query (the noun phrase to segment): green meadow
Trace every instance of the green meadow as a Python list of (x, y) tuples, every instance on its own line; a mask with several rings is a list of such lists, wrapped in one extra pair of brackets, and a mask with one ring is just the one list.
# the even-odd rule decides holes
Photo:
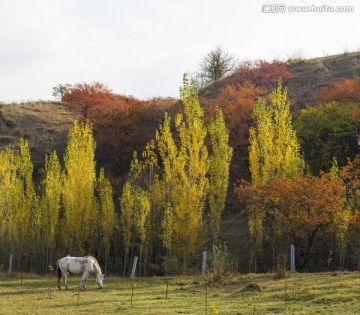
[(160, 314), (360, 314), (360, 272), (334, 272), (332, 273), (289, 273), (285, 279), (275, 280), (272, 274), (253, 274), (234, 276), (227, 279), (220, 285), (207, 285), (203, 277), (162, 277), (142, 278), (133, 280), (117, 277), (109, 277), (104, 280), (104, 289), (99, 290), (93, 277), (88, 279), (87, 288), (83, 291), (77, 290), (81, 277), (73, 276), (68, 278), (70, 290), (57, 290), (55, 276), (39, 277), (34, 275), (12, 276), (0, 275), (0, 314), (151, 314), (155, 315)]

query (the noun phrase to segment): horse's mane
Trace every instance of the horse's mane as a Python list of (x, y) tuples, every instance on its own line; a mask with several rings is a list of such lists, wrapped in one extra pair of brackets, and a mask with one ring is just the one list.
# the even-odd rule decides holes
[(102, 274), (101, 268), (96, 258), (92, 256), (86, 256), (88, 257), (93, 261), (95, 268), (97, 272), (98, 273)]
[(84, 256), (90, 258), (95, 262), (97, 262), (97, 259), (94, 257), (90, 255), (86, 255), (88, 256)]

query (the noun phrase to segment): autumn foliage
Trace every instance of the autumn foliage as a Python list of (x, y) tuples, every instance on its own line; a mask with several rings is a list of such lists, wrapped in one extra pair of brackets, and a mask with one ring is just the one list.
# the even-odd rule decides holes
[(316, 104), (322, 104), (327, 103), (333, 101), (348, 103), (353, 102), (360, 102), (360, 82), (353, 80), (348, 79), (344, 79), (344, 80), (334, 83), (329, 86), (326, 86), (320, 89), (320, 90), (316, 96)]
[(246, 201), (246, 206), (251, 216), (259, 218), (264, 227), (264, 235), (260, 242), (269, 245), (277, 252), (287, 251), (290, 244), (295, 244), (297, 251), (297, 268), (300, 270), (307, 267), (312, 256), (325, 244), (341, 242), (341, 233), (347, 234), (349, 224), (355, 220), (357, 211), (346, 208), (346, 186), (343, 180), (331, 173), (324, 173), (319, 177), (298, 176), (292, 180), (275, 180), (259, 185), (242, 185), (235, 189), (239, 197)]
[(252, 114), (255, 103), (261, 98), (266, 96), (268, 94), (267, 90), (259, 87), (249, 81), (244, 81), (246, 82), (228, 85), (221, 90), (215, 99), (203, 99), (202, 102), (206, 111), (205, 115), (206, 115), (205, 119), (209, 120), (215, 116), (217, 111), (221, 109), (225, 119), (226, 125), (229, 130), (229, 142), (234, 150), (234, 155), (231, 168), (232, 168), (231, 174), (235, 177), (248, 178), (249, 174), (247, 165), (248, 155), (247, 149), (249, 145), (249, 129), (253, 121)]
[(96, 117), (95, 112), (98, 111), (108, 110), (110, 108), (116, 105), (117, 101), (113, 96), (110, 89), (101, 83), (97, 82), (91, 83), (77, 83), (66, 92), (62, 98), (62, 102), (63, 102), (70, 107), (73, 107), (76, 111), (80, 112), (84, 119), (91, 119)]
[(230, 129), (232, 145), (235, 146), (244, 145), (249, 143), (249, 133), (248, 131), (251, 125), (253, 108), (257, 100), (267, 94), (267, 90), (260, 88), (250, 81), (246, 81), (241, 84), (238, 83), (226, 86), (225, 88), (221, 90), (217, 98), (204, 103), (208, 113), (212, 118), (219, 108), (223, 111), (228, 128)]
[(134, 150), (141, 151), (145, 145), (155, 133), (157, 127), (162, 121), (165, 109), (170, 111), (175, 101), (170, 98), (153, 98), (145, 101), (137, 99), (133, 97), (115, 94), (104, 84), (97, 82), (91, 83), (78, 83), (69, 89), (62, 99), (63, 103), (81, 113), (83, 120), (87, 120), (93, 123), (94, 137), (97, 143), (96, 159), (117, 175), (129, 167), (132, 154)]
[[(206, 119), (214, 116), (218, 108), (222, 109), (227, 126), (230, 132), (230, 143), (234, 150), (234, 156), (231, 167), (232, 169), (231, 173), (234, 178), (249, 178), (248, 163), (249, 130), (253, 123), (253, 109), (256, 103), (263, 98), (267, 98), (271, 90), (276, 87), (279, 77), (287, 79), (292, 76), (285, 64), (277, 61), (271, 62), (263, 60), (247, 61), (242, 62), (233, 75), (227, 78), (224, 82), (220, 81), (216, 83), (220, 86), (218, 92), (213, 96), (210, 92), (210, 97), (202, 97), (201, 101), (206, 111)], [(223, 83), (228, 83), (225, 85), (220, 85)]]
[[(156, 139), (149, 141), (139, 159), (136, 151), (134, 153), (127, 182), (124, 187), (121, 202), (121, 228), (123, 232), (123, 237), (126, 241), (125, 248), (124, 266), (128, 265), (126, 261), (130, 246), (134, 247), (140, 242), (140, 263), (145, 262), (146, 255), (153, 252), (164, 253), (165, 273), (169, 270), (180, 270), (180, 265), (184, 271), (195, 262), (198, 251), (202, 249), (207, 241), (214, 241), (218, 239), (220, 227), (221, 215), (225, 207), (226, 197), (228, 189), (229, 165), (231, 160), (232, 150), (228, 143), (228, 133), (222, 114), (219, 110), (216, 116), (207, 126), (203, 118), (204, 111), (199, 102), (197, 93), (193, 85), (189, 83), (187, 76), (184, 76), (184, 84), (180, 91), (183, 110), (177, 114), (173, 125), (170, 115), (166, 113), (156, 133)], [(148, 221), (142, 228), (137, 227), (136, 223), (132, 223), (133, 218)], [(151, 207), (147, 215), (139, 213), (143, 205), (149, 203)], [(140, 230), (147, 234), (147, 243), (142, 240)], [(205, 142), (209, 135), (210, 145)], [(208, 203), (209, 211), (205, 211)]]
[[(360, 160), (358, 138), (360, 116), (359, 83), (350, 79), (338, 82), (319, 90), (317, 101), (324, 104), (302, 109), (293, 119), (286, 89), (281, 86), (279, 77), (286, 79), (292, 77), (284, 64), (277, 62), (244, 62), (233, 76), (240, 79), (219, 89), (215, 97), (199, 99), (196, 89), (185, 78), (180, 101), (163, 98), (144, 100), (113, 94), (109, 88), (99, 82), (75, 84), (62, 98), (62, 103), (81, 113), (84, 122), (76, 123), (69, 134), (68, 145), (62, 165), (55, 151), (45, 158), (45, 167), (40, 173), (38, 186), (32, 182), (33, 170), (28, 142), (21, 140), (19, 150), (10, 147), (0, 152), (0, 240), (0, 265), (4, 265), (10, 252), (29, 266), (43, 269), (69, 250), (80, 254), (93, 254), (115, 272), (121, 270), (125, 276), (133, 257), (138, 254), (140, 274), (153, 274), (191, 270), (198, 262), (198, 254), (224, 238), (224, 217), (241, 218), (241, 239), (235, 239), (236, 246), (241, 242), (248, 251), (242, 264), (252, 272), (274, 270), (279, 257), (285, 257), (291, 243), (296, 246), (296, 270), (310, 271), (343, 268), (355, 269), (359, 267), (360, 199)], [(236, 180), (243, 180), (233, 189)]]
[(116, 175), (123, 171), (128, 169), (132, 156), (134, 150), (141, 152), (148, 141), (154, 137), (157, 127), (163, 120), (164, 112), (172, 110), (175, 101), (170, 98), (155, 98), (144, 101), (135, 98), (118, 95), (116, 106), (109, 107), (105, 110), (97, 113), (96, 121), (94, 123), (94, 136), (97, 142), (96, 158), (100, 163), (104, 164)]
[(267, 89), (271, 89), (276, 87), (279, 76), (283, 79), (291, 78), (291, 72), (287, 68), (285, 64), (277, 61), (269, 62), (262, 60), (257, 60), (255, 61), (246, 61), (240, 64), (240, 67), (236, 70), (237, 76), (241, 77), (243, 81), (248, 81), (254, 84), (259, 87)]

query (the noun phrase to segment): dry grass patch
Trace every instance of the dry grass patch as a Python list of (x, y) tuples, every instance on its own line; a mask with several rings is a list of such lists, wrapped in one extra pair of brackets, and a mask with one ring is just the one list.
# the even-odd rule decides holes
[(35, 166), (40, 166), (44, 164), (45, 154), (48, 154), (55, 150), (60, 154), (64, 152), (67, 141), (67, 135), (69, 130), (72, 125), (74, 120), (79, 119), (79, 116), (73, 111), (57, 102), (31, 102), (29, 103), (0, 105), (0, 149), (2, 149), (10, 144), (17, 146), (21, 137), (28, 140), (32, 161)]

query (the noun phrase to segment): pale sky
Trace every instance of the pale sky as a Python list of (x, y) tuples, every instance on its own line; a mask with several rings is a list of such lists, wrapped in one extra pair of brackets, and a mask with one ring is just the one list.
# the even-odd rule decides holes
[[(308, 58), (341, 53), (348, 51), (360, 51), (360, 3), (355, 0), (309, 0), (295, 1), (251, 0), (247, 1), (237, 0), (0, 0), (0, 102), (18, 102), (32, 100), (52, 100), (52, 88), (60, 83), (70, 83), (98, 81), (106, 85), (115, 93), (130, 95), (144, 99), (157, 96), (178, 97), (183, 73), (196, 71), (203, 57), (218, 45), (236, 56), (238, 60), (275, 59), (285, 59), (294, 54)], [(312, 12), (292, 13), (287, 10), (290, 5), (307, 6), (353, 6), (355, 11), (350, 13), (328, 12)], [(262, 13), (262, 5), (275, 3), (287, 5), (285, 13)]]

